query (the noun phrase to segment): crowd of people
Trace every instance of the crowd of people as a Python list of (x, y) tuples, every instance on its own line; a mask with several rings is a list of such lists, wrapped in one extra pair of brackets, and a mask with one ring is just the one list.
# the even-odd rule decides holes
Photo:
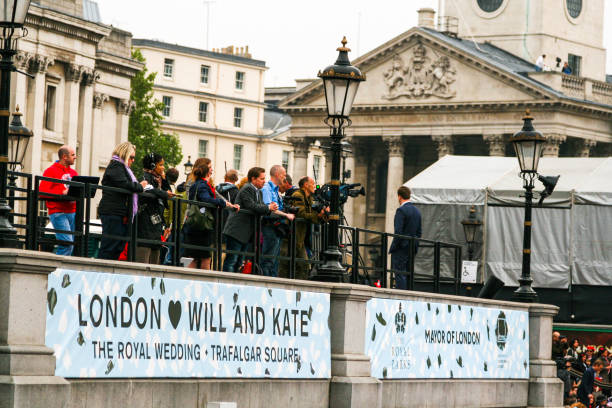
[(548, 64), (546, 60), (547, 56), (546, 54), (540, 54), (536, 60), (535, 66), (536, 72), (547, 71), (555, 71), (560, 72), (567, 75), (571, 75), (573, 72), (568, 62), (566, 60), (561, 66), (562, 59), (558, 57), (556, 59), (556, 63), (554, 67), (552, 67)]
[(564, 405), (579, 408), (591, 408), (612, 407), (612, 357), (608, 349), (604, 346), (583, 345), (578, 337), (569, 341), (566, 337), (555, 331), (552, 336), (552, 359), (557, 363), (557, 377), (563, 381)]
[[(329, 209), (313, 210), (313, 196), (315, 192), (315, 181), (307, 175), (299, 179), (298, 186), (294, 186), (284, 167), (279, 165), (271, 166), (268, 179), (264, 168), (252, 167), (244, 179), (238, 181), (238, 171), (231, 169), (225, 174), (224, 182), (216, 186), (213, 180), (213, 164), (209, 158), (198, 158), (185, 182), (177, 185), (178, 171), (173, 168), (166, 170), (163, 156), (155, 153), (145, 155), (142, 163), (143, 173), (137, 177), (131, 169), (135, 158), (135, 147), (126, 141), (115, 148), (101, 180), (101, 185), (115, 189), (103, 189), (98, 211), (102, 229), (98, 258), (113, 260), (126, 259), (127, 243), (122, 237), (129, 236), (129, 227), (136, 219), (138, 242), (135, 252), (135, 261), (152, 264), (172, 264), (172, 251), (166, 251), (163, 242), (173, 238), (170, 232), (179, 230), (181, 242), (187, 245), (180, 255), (193, 260), (186, 266), (193, 268), (210, 269), (216, 211), (211, 206), (228, 211), (227, 217), (223, 217), (222, 235), (226, 253), (222, 268), (226, 272), (243, 272), (245, 265), (253, 266), (242, 254), (252, 252), (255, 235), (254, 214), (262, 216), (261, 239), (262, 258), (258, 273), (267, 276), (288, 276), (287, 268), (281, 268), (278, 259), (282, 251), (287, 254), (287, 239), (288, 223), (296, 219), (296, 257), (307, 260), (312, 256), (309, 241), (310, 225), (325, 222)], [(67, 232), (56, 232), (57, 254), (72, 255), (74, 235), (68, 231), (75, 231), (76, 201), (67, 195), (69, 189), (66, 183), (42, 180), (38, 189), (46, 202), (53, 229)], [(43, 177), (68, 181), (78, 174), (72, 167), (76, 159), (75, 149), (63, 145), (58, 152), (58, 160), (43, 173)], [(180, 228), (172, 229), (175, 208), (169, 201), (176, 197), (207, 205), (184, 204), (180, 206)], [(307, 262), (298, 262), (296, 278), (308, 279), (309, 268)], [(291, 213), (285, 211), (284, 196), (293, 196)]]

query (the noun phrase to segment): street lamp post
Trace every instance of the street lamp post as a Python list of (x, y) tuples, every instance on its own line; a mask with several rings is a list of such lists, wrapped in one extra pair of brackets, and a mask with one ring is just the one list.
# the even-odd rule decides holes
[(468, 245), (468, 260), (471, 261), (473, 260), (474, 250), (474, 246), (476, 239), (476, 235), (478, 230), (482, 225), (482, 221), (476, 218), (476, 210), (475, 206), (471, 206), (469, 213), (468, 218), (461, 221), (464, 231), (466, 241)]
[(522, 272), (519, 281), (520, 286), (514, 293), (514, 299), (518, 301), (527, 302), (537, 302), (538, 298), (537, 294), (531, 286), (532, 281), (530, 270), (532, 212), (532, 208), (534, 181), (538, 176), (537, 171), (540, 158), (545, 140), (541, 133), (535, 130), (532, 123), (533, 118), (528, 109), (523, 118), (524, 124), (522, 129), (513, 136), (510, 140), (513, 144), (520, 168), (520, 174), (523, 180), (523, 187), (525, 190), (525, 207), (524, 230), (522, 262)]
[(185, 176), (189, 176), (191, 173), (193, 169), (193, 165), (190, 160), (190, 157), (192, 156), (188, 156), (188, 159), (186, 163), (184, 163), (185, 172)]
[[(13, 118), (10, 124), (8, 133), (9, 137), (9, 159), (8, 164), (11, 173), (8, 175), (9, 199), (9, 205), (12, 209), (14, 205), (14, 199), (17, 176), (13, 173), (17, 170), (17, 166), (21, 167), (31, 138), (33, 136), (33, 132), (22, 124), (21, 118), (22, 114), (19, 110), (19, 106), (16, 106), (16, 110), (13, 114)], [(11, 216), (10, 220), (12, 224), (13, 219)]]
[(344, 129), (351, 124), (349, 116), (360, 82), (365, 80), (365, 75), (357, 68), (351, 65), (348, 56), (350, 49), (346, 47), (347, 42), (345, 36), (342, 41), (342, 46), (338, 48), (339, 54), (335, 64), (327, 67), (317, 75), (323, 80), (328, 115), (325, 122), (330, 128), (332, 159), (332, 174), (329, 182), (331, 196), (327, 242), (327, 246), (322, 254), (323, 264), (316, 267), (310, 279), (322, 281), (332, 281), (341, 282), (344, 278), (344, 269), (341, 263), (341, 253), (339, 249), (339, 239), (340, 207), (339, 201), (340, 173), (342, 146), (342, 140), (344, 136)]
[[(0, 150), (0, 247), (16, 246), (16, 230), (9, 221), (9, 216), (11, 209), (7, 201), (7, 167), (9, 163), (9, 138), (10, 94), (10, 74), (16, 70), (13, 61), (13, 57), (16, 53), (16, 41), (27, 34), (27, 30), (23, 27), (31, 0), (5, 0), (0, 3), (0, 23), (2, 46), (0, 50)], [(17, 29), (22, 31), (15, 35)]]

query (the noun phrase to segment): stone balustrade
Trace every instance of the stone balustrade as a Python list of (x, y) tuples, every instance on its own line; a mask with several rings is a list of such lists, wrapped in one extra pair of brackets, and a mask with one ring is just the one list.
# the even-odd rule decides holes
[(612, 105), (612, 84), (587, 78), (563, 74), (559, 72), (547, 71), (549, 72), (529, 72), (529, 77), (545, 84), (569, 97), (587, 100)]

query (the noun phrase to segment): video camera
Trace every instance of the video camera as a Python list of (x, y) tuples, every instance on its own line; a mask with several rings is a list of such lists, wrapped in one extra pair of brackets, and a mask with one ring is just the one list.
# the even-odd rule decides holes
[[(313, 196), (313, 203), (312, 208), (317, 212), (319, 212), (330, 205), (331, 201), (331, 184), (326, 184), (317, 188)], [(346, 203), (349, 197), (357, 198), (360, 194), (365, 196), (365, 188), (359, 183), (351, 183), (353, 184), (342, 183), (339, 188), (339, 202), (340, 206)], [(361, 186), (361, 188), (356, 188)]]
[(299, 200), (299, 198), (298, 197), (294, 197), (290, 195), (285, 194), (282, 198), (283, 202), (283, 211), (286, 213), (293, 214), (297, 214), (299, 210), (299, 208), (294, 205), (295, 201)]

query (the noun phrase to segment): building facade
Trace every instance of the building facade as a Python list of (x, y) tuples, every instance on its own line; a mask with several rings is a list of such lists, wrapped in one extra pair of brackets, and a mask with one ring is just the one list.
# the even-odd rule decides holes
[(131, 107), (130, 98), (130, 80), (143, 66), (131, 59), (131, 33), (101, 23), (97, 4), (88, 0), (40, 0), (31, 4), (26, 20), (27, 35), (18, 42), (19, 51), (15, 57), (16, 69), (29, 73), (33, 78), (17, 72), (11, 76), (11, 111), (18, 105), (23, 115), (24, 124), (32, 130), (34, 135), (28, 148), (23, 170), (38, 176), (57, 159), (57, 149), (64, 144), (72, 145), (77, 151), (76, 170), (83, 175), (101, 175), (110, 159), (112, 151), (116, 144), (127, 140), (128, 121)]
[[(545, 17), (545, 6), (529, 9), (530, 21), (543, 21), (555, 26), (555, 33), (524, 35), (521, 39), (532, 56), (547, 52), (549, 36), (561, 36), (556, 56), (572, 52), (593, 59), (600, 67), (585, 72), (596, 77), (563, 74), (556, 70), (537, 72), (533, 63), (514, 53), (503, 47), (506, 41), (522, 35), (523, 26), (517, 23), (527, 12), (508, 0), (467, 0), (447, 3), (447, 17), (451, 8), (472, 27), (482, 25), (507, 30), (500, 40), (490, 40), (499, 34), (494, 31), (485, 43), (459, 36), (456, 27), (466, 26), (460, 21), (453, 27), (447, 23), (434, 29), (434, 10), (426, 9), (419, 10), (419, 25), (352, 61), (368, 78), (360, 86), (351, 114), (352, 126), (345, 131), (353, 147), (353, 155), (347, 159), (347, 167), (352, 170), (352, 182), (362, 182), (368, 194), (350, 201), (344, 212), (353, 225), (392, 232), (394, 211), (397, 205), (396, 189), (407, 180), (446, 154), (507, 156), (515, 154), (508, 144), (508, 137), (520, 129), (525, 108), (531, 109), (535, 126), (547, 138), (544, 156), (607, 156), (612, 154), (612, 84), (606, 82), (600, 49), (603, 32), (603, 1), (582, 2), (584, 17), (566, 18), (565, 13), (576, 13), (574, 1), (550, 0), (530, 3), (559, 7), (552, 21)], [(312, 80), (278, 105), (292, 116), (291, 136), (294, 145), (299, 147), (328, 139), (328, 130), (321, 120), (325, 115), (324, 91), (320, 80)], [(571, 50), (576, 38), (597, 39)]]
[(237, 169), (241, 177), (245, 175), (250, 167), (259, 166), (267, 169), (276, 164), (283, 164), (291, 175), (298, 177), (304, 170), (293, 167), (296, 153), (292, 144), (287, 141), (288, 129), (287, 115), (268, 107), (265, 101), (264, 76), (267, 69), (264, 61), (253, 59), (246, 48), (228, 47), (218, 51), (209, 51), (145, 39), (134, 39), (133, 46), (141, 50), (149, 70), (157, 73), (154, 85), (154, 97), (164, 103), (162, 128), (164, 132), (178, 134), (185, 162), (190, 158), (192, 164), (199, 156), (212, 159), (216, 182), (222, 181), (226, 169)]

